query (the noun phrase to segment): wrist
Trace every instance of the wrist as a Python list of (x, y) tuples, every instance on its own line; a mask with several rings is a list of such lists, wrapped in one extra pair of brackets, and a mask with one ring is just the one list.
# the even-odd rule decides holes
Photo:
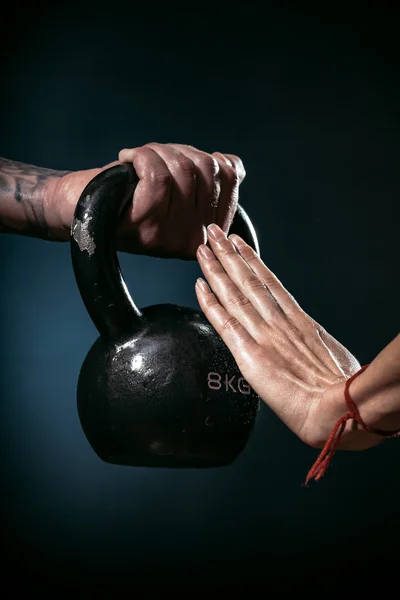
[(97, 175), (102, 171), (118, 163), (118, 160), (103, 167), (71, 172), (58, 179), (49, 181), (46, 188), (45, 199), (45, 208), (49, 227), (57, 239), (65, 241), (69, 239), (71, 226), (76, 205), (86, 185)]
[(400, 428), (400, 375), (394, 377), (392, 372), (389, 372), (387, 378), (380, 365), (375, 360), (363, 373), (352, 382), (350, 390), (351, 397), (355, 403), (365, 424), (372, 429), (384, 432), (398, 431)]
[[(316, 447), (322, 448), (329, 437), (336, 423), (345, 415), (349, 413), (349, 409), (346, 402), (345, 395), (345, 389), (347, 378), (342, 378), (341, 380), (325, 390), (319, 406), (317, 443)], [(379, 435), (366, 431), (361, 424), (350, 418), (346, 423), (338, 448), (345, 450), (365, 450), (378, 444), (383, 439)], [(377, 428), (379, 420), (375, 410), (373, 408), (372, 398), (365, 385), (365, 380), (361, 379), (366, 372), (362, 373), (351, 382), (349, 389), (349, 393), (357, 408), (364, 423), (373, 428)]]
[[(361, 368), (344, 382), (338, 382), (326, 389), (322, 400), (315, 403), (315, 412), (319, 409), (319, 417), (317, 421), (318, 443), (314, 447), (321, 447), (321, 440), (327, 439), (319, 456), (307, 475), (306, 486), (311, 479), (319, 480), (327, 470), (337, 449), (352, 450), (363, 450), (376, 445), (386, 438), (400, 436), (400, 334), (375, 358), (372, 363)], [(343, 408), (342, 393), (345, 400), (347, 410), (338, 418), (338, 413)], [(331, 419), (331, 434), (326, 438), (326, 427)]]

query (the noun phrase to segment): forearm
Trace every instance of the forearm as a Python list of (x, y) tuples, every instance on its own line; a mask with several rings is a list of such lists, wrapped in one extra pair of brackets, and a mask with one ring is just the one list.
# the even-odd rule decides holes
[(385, 347), (371, 363), (367, 369), (352, 382), (350, 391), (352, 398), (358, 407), (365, 423), (374, 428), (389, 431), (400, 430), (400, 333), (392, 342)]
[(52, 223), (53, 219), (49, 208), (51, 192), (55, 184), (67, 172), (47, 169), (6, 159), (0, 157), (0, 232), (21, 234), (48, 239), (53, 239), (57, 237), (52, 234)]
[[(349, 388), (350, 395), (357, 407), (364, 423), (370, 427), (384, 431), (395, 431), (400, 429), (400, 334), (383, 349), (370, 364), (367, 369), (354, 379)], [(328, 390), (324, 399), (326, 417), (324, 428), (325, 441), (335, 422), (348, 411), (344, 396), (344, 384), (340, 383)], [(348, 421), (340, 448), (344, 449), (361, 450), (377, 445), (383, 438), (381, 436), (366, 432), (361, 426), (353, 421)]]
[(69, 171), (53, 170), (6, 159), (0, 157), (0, 233), (9, 233), (25, 235), (44, 239), (64, 241), (68, 239), (70, 226), (75, 206), (80, 193), (91, 178), (95, 176), (101, 169), (95, 169), (71, 173)]

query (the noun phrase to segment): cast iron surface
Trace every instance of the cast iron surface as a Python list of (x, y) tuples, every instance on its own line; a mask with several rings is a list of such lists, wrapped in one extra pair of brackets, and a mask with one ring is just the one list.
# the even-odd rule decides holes
[(143, 314), (145, 321), (143, 328), (129, 336), (122, 336), (110, 343), (100, 337), (89, 352), (80, 373), (78, 391), (78, 408), (82, 426), (91, 445), (102, 459), (112, 463), (165, 467), (205, 467), (229, 464), (244, 448), (257, 414), (258, 399), (242, 377), (229, 351), (201, 313), (194, 310), (173, 305), (159, 305), (145, 308)]
[[(156, 305), (139, 310), (130, 296), (123, 279), (118, 262), (115, 237), (119, 217), (130, 199), (138, 179), (131, 165), (118, 165), (103, 172), (92, 180), (84, 190), (77, 204), (71, 231), (71, 249), (74, 272), (83, 301), (100, 335), (86, 356), (79, 375), (77, 395), (79, 417), (87, 439), (98, 456), (107, 462), (134, 466), (177, 467), (207, 467), (227, 465), (239, 455), (245, 446), (254, 425), (260, 400), (241, 375), (230, 352), (201, 311), (174, 305)], [(239, 234), (258, 251), (257, 237), (245, 210), (239, 208), (230, 231)]]

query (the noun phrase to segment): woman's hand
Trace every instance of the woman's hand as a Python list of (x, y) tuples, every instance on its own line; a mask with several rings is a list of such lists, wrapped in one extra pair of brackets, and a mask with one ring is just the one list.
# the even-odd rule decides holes
[[(347, 410), (344, 397), (344, 384), (349, 377), (360, 369), (360, 364), (352, 354), (305, 313), (293, 297), (253, 250), (238, 236), (232, 235), (228, 238), (217, 226), (213, 225), (208, 230), (211, 249), (201, 244), (196, 255), (209, 286), (202, 280), (197, 280), (196, 293), (201, 308), (232, 353), (243, 376), (262, 399), (302, 441), (314, 447), (322, 447), (336, 422)], [(360, 449), (377, 444), (377, 436), (358, 430), (349, 422), (340, 448)]]

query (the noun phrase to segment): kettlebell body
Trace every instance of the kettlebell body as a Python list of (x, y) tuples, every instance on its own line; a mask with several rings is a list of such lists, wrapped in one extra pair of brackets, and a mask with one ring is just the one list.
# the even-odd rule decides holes
[[(259, 405), (259, 398), (242, 376), (229, 350), (201, 311), (170, 304), (156, 305), (139, 310), (131, 298), (121, 275), (115, 248), (115, 236), (118, 219), (138, 180), (131, 165), (118, 165), (100, 174), (89, 183), (78, 202), (71, 231), (71, 247), (73, 266), (79, 289), (87, 309), (100, 334), (85, 358), (78, 379), (77, 400), (79, 417), (84, 433), (97, 455), (106, 462), (123, 465), (156, 467), (195, 468), (229, 465), (242, 451), (254, 425)], [(238, 231), (243, 237), (248, 228), (241, 213)], [(258, 248), (253, 230), (253, 247)]]
[(244, 448), (253, 425), (258, 406), (258, 398), (241, 375), (228, 349), (201, 312), (173, 305), (157, 305), (144, 308), (145, 327), (133, 335), (120, 337), (110, 343), (101, 337), (93, 345), (82, 366), (78, 387), (78, 409), (81, 422), (88, 440), (99, 456), (107, 462), (139, 466), (174, 467), (206, 467), (229, 464)]

